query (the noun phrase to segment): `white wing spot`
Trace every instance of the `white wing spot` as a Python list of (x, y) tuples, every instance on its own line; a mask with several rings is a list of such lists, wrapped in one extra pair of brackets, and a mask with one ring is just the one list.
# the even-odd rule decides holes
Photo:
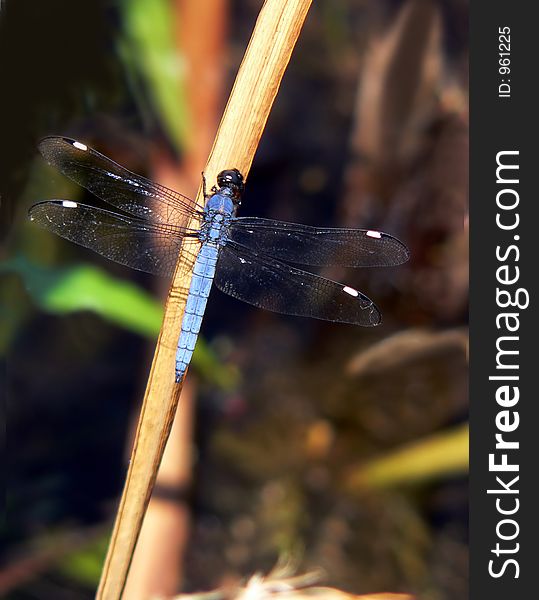
[(355, 297), (359, 296), (359, 292), (353, 288), (346, 286), (344, 287), (343, 288), (343, 292), (344, 292), (354, 297)]
[(68, 208), (76, 208), (78, 207), (78, 203), (73, 201), (68, 200), (64, 200), (63, 202), (62, 200), (62, 206)]
[(381, 239), (382, 235), (381, 232), (372, 230), (368, 230), (370, 231), (367, 231), (366, 235), (373, 238)]
[(88, 149), (88, 147), (84, 144), (80, 142), (76, 141), (74, 141), (73, 144), (74, 147), (82, 151), (87, 151)]

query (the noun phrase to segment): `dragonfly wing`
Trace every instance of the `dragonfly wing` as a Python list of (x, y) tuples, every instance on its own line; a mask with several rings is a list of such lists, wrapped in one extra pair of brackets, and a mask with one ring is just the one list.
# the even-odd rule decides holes
[(220, 251), (215, 278), (215, 283), (220, 290), (238, 299), (267, 310), (290, 315), (305, 316), (336, 322), (348, 323), (366, 326), (375, 326), (381, 322), (381, 314), (372, 301), (359, 291), (344, 285), (298, 269), (265, 255), (256, 253), (232, 241), (226, 244)]
[(401, 264), (409, 259), (409, 252), (406, 246), (396, 238), (388, 234), (372, 230), (337, 228), (320, 228), (268, 219), (246, 217), (235, 219), (230, 226), (229, 238), (257, 252), (261, 252), (281, 260), (298, 264), (317, 266), (343, 266), (352, 267), (391, 266)]
[(68, 138), (52, 136), (43, 139), (39, 144), (39, 149), (47, 162), (71, 179), (111, 205), (140, 218), (162, 223), (172, 223), (185, 227), (192, 217), (202, 215), (194, 201), (176, 192), (129, 171), (105, 156), (81, 143)]
[(173, 273), (180, 248), (183, 244), (196, 244), (194, 249), (198, 249), (199, 241), (195, 231), (164, 224), (152, 223), (135, 218), (121, 215), (97, 208), (70, 201), (53, 200), (35, 204), (29, 211), (29, 218), (40, 226), (60, 236), (94, 251), (114, 261), (135, 269), (168, 277)]

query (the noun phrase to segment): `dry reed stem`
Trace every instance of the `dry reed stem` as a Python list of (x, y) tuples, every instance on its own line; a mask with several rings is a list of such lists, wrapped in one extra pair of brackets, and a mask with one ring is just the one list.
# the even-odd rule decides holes
[[(187, 0), (174, 0), (173, 5), (175, 41), (177, 53), (182, 56), (187, 66), (184, 82), (189, 119), (186, 146), (183, 150), (181, 160), (162, 150), (152, 157), (152, 170), (156, 180), (173, 189), (196, 191), (200, 181), (200, 177), (215, 137), (225, 100), (223, 58), (226, 52), (226, 32), (228, 28), (229, 0), (214, 0), (210, 3)], [(180, 587), (183, 576), (184, 555), (190, 528), (190, 512), (185, 499), (163, 498), (161, 493), (156, 495), (154, 487), (135, 549), (123, 594), (130, 600), (145, 600), (156, 595), (173, 596)], [(177, 410), (156, 479), (156, 486), (170, 490), (188, 490), (191, 479), (193, 415), (195, 411), (196, 389), (191, 378), (182, 389), (181, 410)]]
[[(177, 406), (182, 386), (174, 382), (175, 349), (183, 315), (194, 259), (182, 250), (165, 307), (164, 319), (150, 372), (126, 480), (96, 597), (100, 600), (117, 600), (121, 597), (136, 542)], [(260, 13), (224, 113), (205, 171), (208, 183), (212, 186), (218, 172), (226, 168), (238, 168), (246, 177), (249, 170), (278, 89), (312, 0), (266, 0)], [(196, 197), (201, 206), (204, 200), (201, 187)]]
[(185, 550), (188, 542), (190, 525), (190, 512), (187, 503), (187, 497), (191, 480), (192, 462), (192, 439), (193, 417), (196, 388), (192, 379), (186, 382), (182, 391), (181, 410), (177, 411), (158, 472), (154, 489), (145, 514), (140, 534), (136, 544), (123, 594), (130, 600), (147, 600), (155, 595), (173, 596), (180, 587)]

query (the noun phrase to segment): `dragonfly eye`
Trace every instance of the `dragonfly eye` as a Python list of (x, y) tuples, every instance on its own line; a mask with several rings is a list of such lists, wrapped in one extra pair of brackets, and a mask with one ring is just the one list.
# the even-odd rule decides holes
[(228, 188), (233, 192), (233, 196), (235, 200), (239, 200), (240, 197), (244, 190), (244, 183), (242, 174), (236, 169), (231, 169), (229, 170), (225, 170), (219, 173), (217, 177), (217, 182), (219, 187), (223, 188)]

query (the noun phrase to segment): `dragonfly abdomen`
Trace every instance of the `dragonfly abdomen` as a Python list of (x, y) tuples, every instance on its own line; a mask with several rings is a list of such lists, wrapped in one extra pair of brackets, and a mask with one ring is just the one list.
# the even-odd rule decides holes
[(197, 257), (194, 268), (190, 286), (176, 353), (176, 382), (180, 381), (184, 376), (191, 359), (196, 344), (208, 298), (214, 277), (218, 255), (218, 247), (211, 243), (204, 243), (201, 248)]

